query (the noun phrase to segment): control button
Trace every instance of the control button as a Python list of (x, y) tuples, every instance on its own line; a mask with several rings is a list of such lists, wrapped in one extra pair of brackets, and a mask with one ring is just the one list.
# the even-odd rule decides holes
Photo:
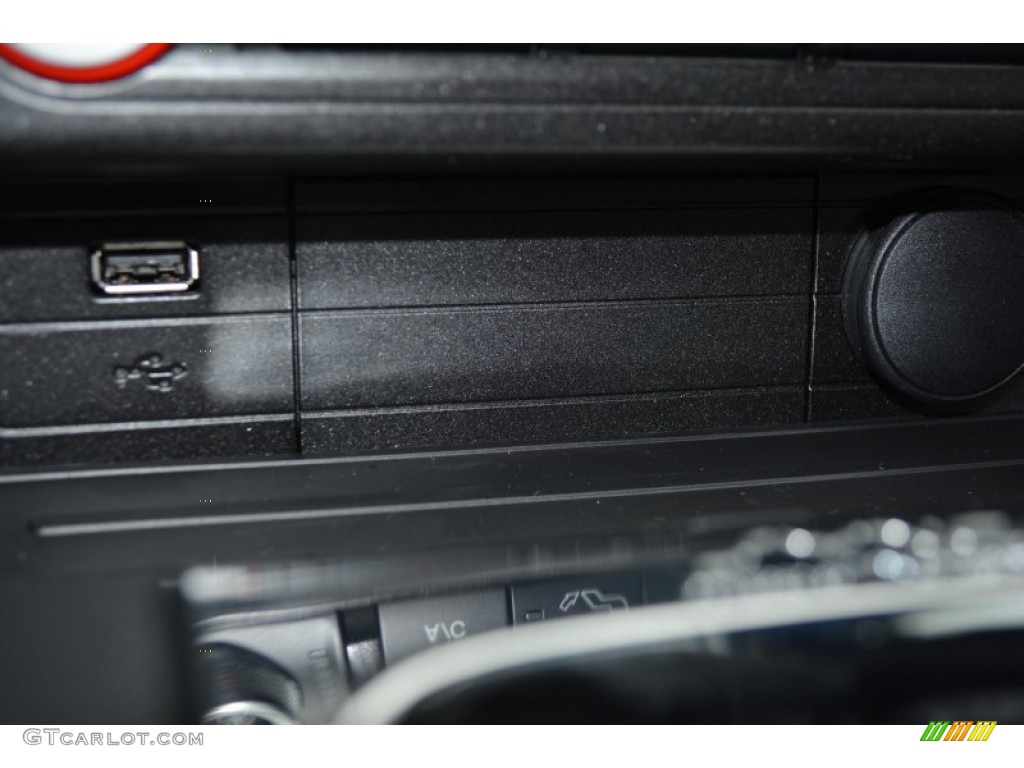
[(847, 333), (864, 365), (896, 394), (899, 400), (926, 413), (954, 413), (974, 411), (988, 404), (1018, 376), (1024, 363), (1024, 305), (1019, 298), (1024, 289), (1024, 215), (1013, 203), (968, 192), (922, 200), (917, 210), (898, 210), (886, 224), (864, 230), (851, 252), (845, 272), (843, 304)]
[(413, 653), (438, 645), (459, 640), (470, 635), (508, 626), (506, 595), (502, 588), (482, 591), (384, 604), (379, 607), (380, 630), (385, 660), (390, 664)]
[(202, 712), (207, 723), (244, 724), (329, 723), (349, 691), (342, 638), (336, 615), (330, 613), (301, 619), (229, 626), (217, 625), (197, 636), (194, 650), (199, 673), (197, 680)]
[(362, 685), (383, 669), (383, 661), (379, 640), (371, 639), (349, 644), (345, 647), (345, 652), (348, 663), (351, 679), (354, 685)]
[(628, 609), (643, 603), (643, 578), (641, 573), (603, 574), (515, 585), (512, 589), (513, 623), (517, 624), (532, 623), (574, 615), (609, 612)]

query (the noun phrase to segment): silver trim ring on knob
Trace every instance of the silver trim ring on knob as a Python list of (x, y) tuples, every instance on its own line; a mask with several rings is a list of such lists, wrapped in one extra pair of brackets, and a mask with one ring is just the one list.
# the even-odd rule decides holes
[[(240, 701), (229, 703), (215, 707), (204, 714), (201, 721), (202, 725), (253, 725), (257, 724), (278, 725), (295, 725), (299, 723), (282, 710), (268, 703), (259, 701)], [(245, 722), (246, 719), (263, 722)]]

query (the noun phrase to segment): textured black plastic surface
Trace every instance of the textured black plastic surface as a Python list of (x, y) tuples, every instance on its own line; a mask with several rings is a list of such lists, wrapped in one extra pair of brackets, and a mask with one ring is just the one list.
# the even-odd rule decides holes
[(80, 465), (84, 463), (152, 462), (227, 457), (266, 457), (292, 454), (296, 451), (297, 439), (294, 416), (289, 413), (275, 416), (245, 416), (103, 424), (93, 423), (73, 426), (0, 429), (0, 463), (6, 466)]
[[(289, 317), (251, 316), (163, 321), (145, 320), (90, 323), (12, 325), (0, 326), (0, 355), (7, 363), (0, 371), (0, 402), (4, 427), (28, 427), (289, 412), (293, 409), (291, 333)], [(179, 376), (169, 372), (170, 378), (150, 375), (151, 370), (180, 366)], [(161, 361), (154, 366), (146, 365), (151, 355), (159, 355)], [(138, 374), (122, 380), (117, 372), (126, 370)]]
[[(802, 419), (808, 284), (812, 260), (812, 181), (801, 177), (684, 177), (672, 178), (518, 179), (311, 181), (296, 185), (296, 257), (300, 331), (303, 451), (316, 454), (449, 445), (480, 445), (656, 434), (729, 426), (790, 422)], [(766, 332), (777, 341), (761, 345)]]
[(799, 294), (808, 280), (811, 227), (811, 210), (769, 208), (648, 212), (565, 212), (537, 214), (436, 214), (426, 217), (409, 214), (299, 219), (297, 231), (300, 309), (476, 304)]
[[(483, 515), (496, 504), (529, 506), (555, 500), (579, 502), (588, 510), (604, 497), (639, 488), (641, 493), (715, 490), (740, 481), (732, 500), (740, 509), (757, 508), (743, 501), (742, 487), (787, 482), (824, 482), (835, 476), (878, 477), (942, 465), (999, 466), (1020, 460), (1022, 415), (872, 425), (868, 427), (842, 426), (599, 443), (303, 460), (87, 470), (77, 472), (0, 475), (0, 492), (8, 509), (21, 510), (21, 524), (11, 517), (12, 548), (25, 538), (17, 526), (25, 524), (47, 539), (148, 531), (173, 536), (170, 529), (318, 520), (353, 514), (395, 514), (448, 507), (471, 519)], [(132, 560), (143, 553), (124, 552), (119, 556)], [(685, 504), (678, 514), (702, 508)], [(301, 508), (291, 505), (301, 495)], [(396, 545), (404, 534), (394, 533)]]
[[(288, 188), (283, 176), (265, 175), (243, 175), (221, 176), (148, 173), (141, 184), (139, 177), (95, 176), (60, 176), (54, 179), (35, 175), (7, 178), (0, 185), (0, 219), (44, 219), (97, 216), (101, 217), (115, 216), (121, 221), (139, 218), (150, 219), (158, 212), (168, 216), (186, 215), (190, 218), (219, 218), (226, 214), (270, 216), (284, 214), (288, 204)], [(50, 230), (49, 235), (59, 236), (59, 231)]]
[[(540, 398), (800, 383), (805, 372), (806, 298), (793, 299), (597, 304), (516, 308), (390, 311), (334, 314), (306, 314), (301, 317), (303, 406), (308, 409)], [(774, 339), (770, 346), (757, 343), (764, 334)]]
[(802, 418), (806, 393), (801, 385), (671, 393), (649, 393), (620, 396), (600, 396), (557, 399), (365, 409), (303, 413), (301, 417), (303, 452), (308, 454), (357, 453), (371, 451), (436, 447), (441, 442), (452, 445), (475, 446), (575, 441), (585, 434), (592, 440), (688, 433), (694, 431), (799, 422)]
[(816, 388), (823, 385), (848, 384), (876, 386), (875, 381), (857, 356), (846, 331), (841, 296), (837, 295), (817, 296), (815, 304), (815, 358), (814, 383)]
[(407, 177), (392, 179), (367, 176), (353, 180), (343, 177), (331, 179), (304, 178), (294, 187), (294, 206), (298, 214), (414, 213), (451, 212), (634, 210), (656, 210), (690, 208), (753, 208), (805, 207), (815, 194), (815, 180), (806, 174), (788, 175), (717, 175), (588, 175), (584, 177), (545, 174), (526, 177), (511, 175), (501, 177), (447, 176)]
[(1024, 240), (1024, 215), (1005, 204), (980, 196), (959, 195), (940, 202), (923, 203), (923, 210), (899, 215), (883, 226), (866, 231), (853, 250), (847, 267), (843, 302), (848, 332), (864, 362), (881, 380), (921, 407), (949, 410), (970, 408), (1008, 383), (1024, 363)]

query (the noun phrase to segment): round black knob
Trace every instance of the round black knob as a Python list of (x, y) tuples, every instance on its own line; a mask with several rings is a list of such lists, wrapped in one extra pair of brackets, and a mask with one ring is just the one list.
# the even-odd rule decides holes
[(301, 703), (301, 692), (295, 680), (278, 666), (262, 656), (242, 648), (224, 644), (205, 645), (200, 655), (199, 672), (203, 703), (202, 724), (276, 725), (296, 723)]
[(929, 412), (961, 412), (973, 410), (998, 393), (1024, 367), (1024, 215), (1007, 202), (980, 194), (944, 193), (913, 211), (904, 207), (866, 227), (851, 252), (844, 279), (843, 306), (848, 335), (866, 367), (907, 404)]

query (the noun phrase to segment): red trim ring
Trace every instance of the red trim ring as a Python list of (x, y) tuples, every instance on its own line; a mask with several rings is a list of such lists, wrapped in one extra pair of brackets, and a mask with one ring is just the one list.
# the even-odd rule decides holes
[(50, 64), (27, 55), (10, 44), (0, 44), (0, 56), (16, 66), (38, 76), (63, 82), (74, 83), (94, 83), (115, 80), (134, 73), (159, 58), (173, 46), (168, 43), (152, 43), (141, 45), (139, 49), (129, 55), (109, 63), (95, 66), (79, 67), (72, 67)]

